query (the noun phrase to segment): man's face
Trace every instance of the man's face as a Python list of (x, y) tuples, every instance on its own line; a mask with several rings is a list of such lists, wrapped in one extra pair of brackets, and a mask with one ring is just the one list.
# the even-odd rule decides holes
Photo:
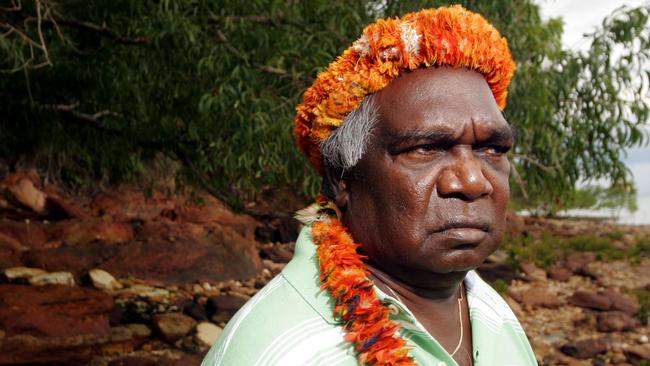
[(368, 255), (371, 263), (405, 282), (426, 287), (431, 275), (456, 272), (461, 274), (480, 265), (498, 246), (503, 236), (509, 191), (509, 162), (505, 154), (513, 144), (512, 130), (499, 111), (490, 89), (482, 75), (466, 69), (431, 68), (417, 70), (399, 77), (374, 97), (381, 113), (367, 150), (360, 162), (344, 180), (343, 197), (344, 221), (356, 241), (362, 244), (361, 252)]

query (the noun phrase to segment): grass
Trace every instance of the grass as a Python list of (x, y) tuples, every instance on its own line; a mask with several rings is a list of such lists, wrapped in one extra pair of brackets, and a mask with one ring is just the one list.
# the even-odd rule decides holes
[(491, 287), (495, 290), (500, 294), (504, 294), (507, 290), (509, 285), (505, 280), (499, 278), (494, 281), (490, 283)]
[(631, 249), (630, 254), (635, 257), (646, 256), (650, 255), (650, 240), (643, 238), (638, 240), (634, 247)]
[(639, 312), (639, 317), (643, 324), (647, 325), (650, 319), (650, 291), (643, 289), (636, 289), (631, 291), (632, 295), (636, 296), (640, 307)]
[(638, 261), (640, 257), (650, 255), (650, 241), (646, 239), (639, 239), (634, 246), (628, 249), (617, 247), (614, 243), (621, 236), (617, 231), (603, 236), (595, 235), (579, 235), (568, 237), (561, 237), (546, 233), (538, 238), (527, 236), (516, 238), (504, 243), (503, 247), (508, 254), (511, 265), (516, 266), (525, 262), (532, 262), (543, 268), (550, 266), (571, 252), (588, 252), (595, 253), (597, 260), (609, 260), (628, 259), (634, 262)]

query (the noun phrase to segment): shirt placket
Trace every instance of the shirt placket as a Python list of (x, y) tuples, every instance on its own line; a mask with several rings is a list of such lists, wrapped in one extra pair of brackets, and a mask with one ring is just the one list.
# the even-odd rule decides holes
[[(400, 330), (400, 335), (404, 336), (405, 330), (425, 343), (425, 345), (419, 345), (424, 350), (428, 350), (432, 356), (438, 358), (438, 360), (423, 364), (429, 366), (459, 366), (456, 362), (435, 338), (431, 336), (411, 312), (400, 300), (382, 292), (375, 287), (378, 297), (390, 311), (390, 318), (399, 324), (404, 329)], [(418, 344), (410, 346), (418, 346)]]

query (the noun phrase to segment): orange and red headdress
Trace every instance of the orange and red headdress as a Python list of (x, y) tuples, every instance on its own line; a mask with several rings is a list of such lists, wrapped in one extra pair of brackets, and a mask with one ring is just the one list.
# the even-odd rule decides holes
[(322, 157), (319, 144), (342, 124), (346, 116), (360, 105), (365, 96), (382, 90), (393, 80), (405, 72), (423, 67), (447, 66), (467, 68), (477, 71), (484, 75), (499, 108), (503, 110), (506, 104), (507, 89), (515, 71), (515, 64), (510, 53), (507, 42), (492, 25), (481, 16), (458, 5), (434, 9), (429, 9), (407, 14), (400, 18), (379, 20), (365, 28), (361, 37), (324, 71), (319, 74), (315, 82), (303, 95), (303, 103), (297, 106), (294, 131), (300, 148), (314, 166), (322, 172)]

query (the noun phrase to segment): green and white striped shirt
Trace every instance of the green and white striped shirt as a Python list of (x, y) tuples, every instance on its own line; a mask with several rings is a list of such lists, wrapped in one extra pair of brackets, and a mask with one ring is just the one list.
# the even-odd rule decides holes
[[(319, 365), (336, 366), (358, 365), (352, 345), (343, 339), (344, 332), (340, 324), (333, 319), (333, 302), (327, 293), (320, 290), (318, 258), (309, 227), (304, 227), (297, 241), (294, 257), (281, 272), (243, 306), (230, 321), (203, 361), (202, 366), (224, 365), (228, 366), (305, 365)], [(520, 324), (504, 300), (472, 270), (467, 275), (464, 282), (469, 306), (472, 331), (474, 366), (520, 366), (537, 365), (533, 352)], [(444, 348), (432, 337), (399, 300), (384, 293), (375, 286), (375, 291), (381, 300), (394, 304), (399, 311), (392, 317), (404, 327), (399, 331), (412, 348), (409, 354), (421, 365), (457, 365)]]

